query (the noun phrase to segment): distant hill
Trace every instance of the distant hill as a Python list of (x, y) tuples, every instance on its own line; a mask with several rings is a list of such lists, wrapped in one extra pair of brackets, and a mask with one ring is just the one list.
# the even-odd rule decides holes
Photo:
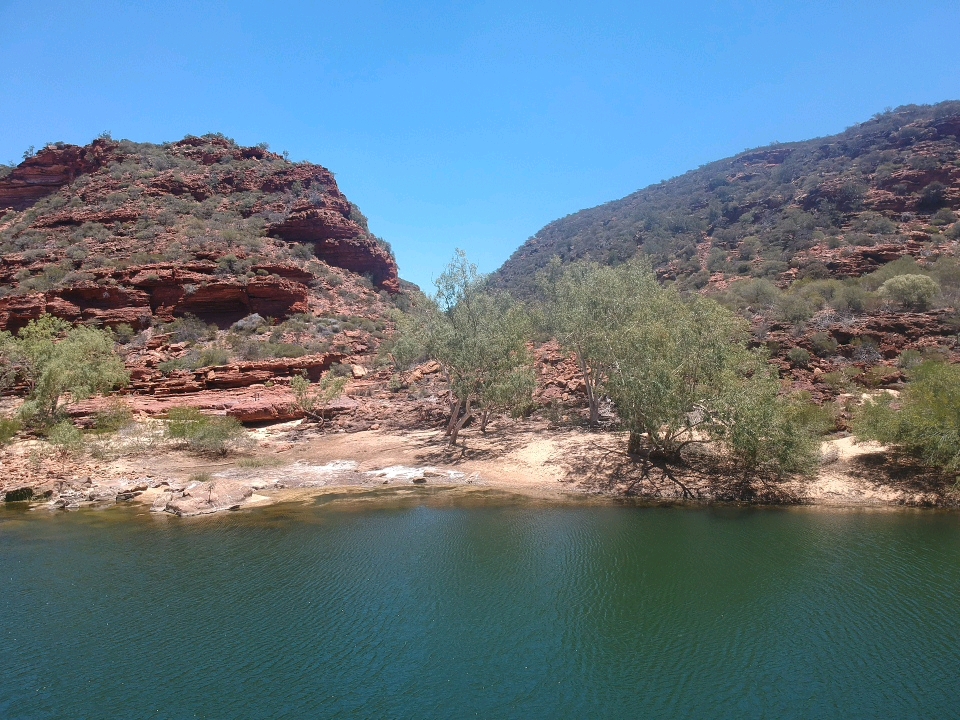
[(376, 297), (381, 289), (395, 294), (400, 288), (396, 264), (388, 245), (368, 232), (366, 217), (340, 192), (331, 171), (310, 163), (293, 163), (261, 146), (243, 148), (219, 133), (162, 144), (139, 143), (101, 138), (84, 147), (59, 143), (48, 145), (16, 167), (0, 166), (0, 329), (17, 329), (41, 313), (109, 325), (128, 324), (136, 330), (189, 313), (223, 325), (252, 313), (282, 319), (313, 307), (321, 308), (347, 293), (343, 281), (357, 286), (348, 292)]
[(953, 249), (960, 231), (956, 213), (960, 205), (960, 102), (952, 101), (930, 106), (905, 106), (878, 115), (837, 135), (801, 142), (774, 144), (714, 162), (675, 178), (638, 191), (622, 199), (576, 213), (550, 223), (522, 245), (494, 275), (493, 283), (522, 295), (530, 294), (533, 276), (555, 255), (566, 261), (590, 258), (601, 263), (618, 264), (643, 251), (650, 256), (662, 277), (677, 280), (685, 289), (724, 288), (729, 281), (744, 277), (768, 278), (783, 288), (798, 278), (850, 277), (862, 275), (904, 255), (922, 257)]
[(161, 144), (139, 143), (102, 137), (85, 146), (52, 143), (14, 167), (0, 165), (0, 330), (17, 331), (45, 313), (76, 323), (112, 328), (131, 377), (128, 401), (138, 412), (163, 413), (173, 403), (231, 415), (249, 423), (298, 417), (289, 387), (291, 377), (305, 374), (315, 381), (327, 369), (362, 377), (376, 352), (392, 328), (392, 313), (410, 301), (388, 244), (371, 234), (360, 210), (341, 193), (330, 170), (311, 163), (294, 163), (262, 146), (243, 147), (218, 133)]

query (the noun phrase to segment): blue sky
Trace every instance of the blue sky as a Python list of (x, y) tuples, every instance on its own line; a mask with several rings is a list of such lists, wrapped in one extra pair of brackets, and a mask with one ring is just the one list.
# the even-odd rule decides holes
[(394, 244), (402, 276), (427, 287), (459, 246), (485, 271), (496, 269), (519, 244), (548, 222), (750, 147), (835, 133), (887, 107), (960, 98), (960, 65), (953, 40), (960, 22), (960, 3), (952, 1), (655, 2), (400, 3), (359, 0), (327, 2), (60, 2), (0, 2), (0, 160), (19, 159), (28, 146), (59, 140), (84, 144), (103, 131), (138, 141), (176, 140), (186, 135), (220, 131), (244, 144), (262, 143), (334, 170), (342, 189), (369, 217), (372, 230)]

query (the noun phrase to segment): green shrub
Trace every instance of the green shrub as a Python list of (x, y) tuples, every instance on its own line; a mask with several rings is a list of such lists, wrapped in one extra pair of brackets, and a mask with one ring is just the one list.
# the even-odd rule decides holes
[(886, 281), (896, 276), (923, 273), (913, 256), (905, 255), (880, 267), (879, 269), (861, 278), (861, 282), (867, 289), (874, 290), (878, 289)]
[(84, 440), (82, 432), (71, 422), (65, 420), (52, 427), (47, 434), (47, 440), (52, 445), (63, 455), (73, 455), (78, 453), (83, 450)]
[(202, 339), (208, 340), (214, 338), (217, 330), (216, 325), (208, 325), (194, 316), (188, 314), (181, 318), (177, 318), (170, 323), (160, 326), (160, 332), (172, 334), (171, 341), (175, 343), (186, 342), (195, 342)]
[(225, 349), (217, 347), (213, 347), (202, 350), (199, 356), (197, 367), (203, 367), (218, 366), (227, 364), (230, 359), (230, 355)]
[(863, 313), (869, 308), (872, 302), (875, 302), (874, 297), (869, 291), (859, 285), (848, 281), (843, 283), (837, 290), (829, 301), (830, 306), (834, 308), (837, 312), (846, 313)]
[(816, 332), (810, 338), (810, 344), (815, 354), (819, 357), (828, 357), (836, 353), (839, 344), (829, 333), (823, 332)]
[(806, 298), (796, 294), (786, 294), (779, 298), (776, 305), (776, 315), (781, 321), (796, 325), (801, 325), (810, 319), (816, 311), (816, 308), (812, 302)]
[(127, 344), (135, 337), (136, 332), (129, 324), (123, 323), (116, 326), (114, 330), (117, 340), (121, 344)]
[(879, 289), (880, 295), (908, 310), (923, 311), (928, 310), (939, 293), (940, 288), (936, 281), (926, 275), (916, 274), (906, 274), (893, 277), (883, 283)]
[(952, 472), (960, 471), (960, 366), (929, 360), (910, 371), (910, 379), (898, 399), (886, 393), (865, 402), (854, 418), (854, 432), (863, 439), (872, 440), (893, 446), (900, 451), (918, 458), (927, 465)]
[(333, 364), (329, 370), (329, 374), (334, 377), (341, 378), (352, 378), (352, 367), (348, 364)]
[(813, 404), (805, 393), (782, 398), (779, 394), (779, 383), (774, 372), (759, 373), (741, 387), (732, 403), (732, 422), (726, 424), (721, 433), (721, 442), (742, 467), (754, 469), (764, 469), (777, 473), (811, 473), (820, 462), (820, 437), (834, 422), (828, 411)]
[(898, 360), (898, 366), (902, 369), (909, 370), (914, 368), (921, 364), (924, 360), (923, 355), (920, 351), (912, 349), (907, 349), (900, 353)]
[(7, 332), (0, 332), (0, 386), (19, 379), (31, 387), (27, 400), (21, 408), (20, 416), (23, 421), (40, 425), (52, 425), (60, 419), (64, 405), (126, 384), (129, 378), (122, 361), (114, 352), (115, 343), (110, 332), (82, 326), (73, 328), (63, 320), (45, 315), (27, 324), (15, 337)]
[(794, 347), (787, 353), (787, 357), (793, 367), (806, 368), (810, 362), (811, 356), (809, 352), (806, 349), (798, 347)]
[(876, 388), (890, 383), (898, 379), (900, 375), (899, 369), (890, 367), (885, 365), (876, 365), (867, 369), (860, 375), (858, 379), (865, 387), (872, 388)]
[(861, 371), (855, 367), (851, 366), (835, 372), (825, 373), (820, 379), (836, 393), (850, 392), (853, 388), (851, 381), (860, 375)]
[(730, 289), (747, 304), (755, 308), (764, 308), (774, 304), (777, 301), (781, 294), (780, 290), (772, 283), (768, 280), (762, 278), (736, 283)]
[(271, 345), (268, 349), (272, 356), (280, 358), (295, 358), (308, 354), (308, 350), (302, 346), (290, 343), (278, 343)]
[(179, 442), (196, 452), (210, 454), (225, 455), (243, 437), (243, 426), (236, 418), (225, 416), (209, 416), (194, 408), (174, 408), (167, 412), (167, 422), (165, 430), (166, 437)]
[(0, 446), (9, 443), (21, 429), (22, 425), (17, 419), (9, 418), (0, 418)]
[(129, 425), (133, 420), (133, 414), (129, 407), (124, 404), (118, 402), (113, 404), (106, 409), (95, 413), (93, 420), (93, 426), (96, 431), (103, 433), (116, 432)]

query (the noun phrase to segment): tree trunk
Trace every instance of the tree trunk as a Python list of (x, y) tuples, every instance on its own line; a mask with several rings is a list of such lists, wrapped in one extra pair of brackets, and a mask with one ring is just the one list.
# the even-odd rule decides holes
[(599, 406), (598, 399), (596, 395), (595, 380), (592, 375), (591, 369), (587, 365), (582, 356), (578, 352), (578, 359), (581, 372), (585, 385), (585, 389), (587, 397), (590, 416), (589, 425), (596, 427), (599, 423)]
[(480, 429), (481, 433), (485, 433), (489, 419), (490, 415), (490, 410), (484, 410), (481, 415)]
[(643, 434), (632, 429), (629, 434), (628, 445), (628, 453), (632, 455), (641, 454), (644, 449)]
[(459, 399), (455, 401), (451, 401), (450, 406), (451, 407), (450, 416), (445, 432), (446, 435), (450, 435), (453, 432), (459, 416), (461, 408), (463, 404)]
[(472, 417), (473, 413), (469, 399), (466, 404), (463, 416), (454, 424), (450, 434), (450, 444), (455, 446), (459, 432), (471, 417)]

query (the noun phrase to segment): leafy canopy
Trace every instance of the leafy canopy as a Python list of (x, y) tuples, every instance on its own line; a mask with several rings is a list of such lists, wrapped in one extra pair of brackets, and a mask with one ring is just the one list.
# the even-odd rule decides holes
[(31, 322), (16, 335), (0, 331), (0, 381), (8, 385), (18, 381), (26, 384), (29, 389), (28, 399), (20, 411), (25, 420), (40, 424), (49, 424), (58, 419), (65, 404), (128, 384), (129, 378), (122, 361), (115, 353), (113, 335), (108, 331), (83, 326), (73, 327), (64, 320), (45, 315)]
[(960, 366), (932, 360), (920, 364), (910, 371), (910, 379), (899, 398), (884, 394), (865, 402), (855, 418), (854, 432), (862, 438), (892, 445), (902, 452), (916, 457), (929, 466), (953, 472), (960, 472)]
[(398, 323), (398, 338), (392, 352), (399, 366), (424, 358), (436, 359), (441, 365), (452, 396), (449, 431), (455, 443), (458, 431), (479, 410), (483, 428), (491, 412), (521, 413), (530, 404), (535, 382), (531, 355), (526, 345), (531, 335), (530, 319), (526, 310), (506, 293), (488, 290), (484, 279), (462, 250), (457, 250), (454, 258), (436, 282), (438, 292), (417, 314), (409, 316)]

